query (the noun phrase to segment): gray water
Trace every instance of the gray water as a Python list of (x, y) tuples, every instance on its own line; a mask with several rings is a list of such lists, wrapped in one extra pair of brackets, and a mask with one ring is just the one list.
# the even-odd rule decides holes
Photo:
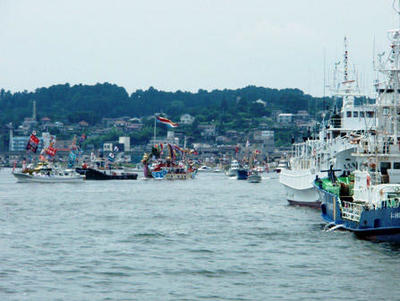
[(90, 181), (80, 184), (18, 184), (8, 171), (2, 170), (0, 174), (0, 300), (350, 300), (400, 300), (400, 246), (359, 240), (349, 232), (326, 233), (322, 231), (323, 224), (318, 211), (287, 206), (278, 180), (268, 180), (257, 185), (230, 179), (221, 174), (200, 174), (194, 181), (180, 182), (146, 181)]

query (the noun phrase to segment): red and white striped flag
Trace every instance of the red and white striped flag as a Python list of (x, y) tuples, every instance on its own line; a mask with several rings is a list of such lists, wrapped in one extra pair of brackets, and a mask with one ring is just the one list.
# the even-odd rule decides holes
[(178, 124), (173, 122), (170, 120), (166, 118), (158, 116), (156, 116), (157, 120), (162, 123), (166, 124), (171, 127), (178, 127)]

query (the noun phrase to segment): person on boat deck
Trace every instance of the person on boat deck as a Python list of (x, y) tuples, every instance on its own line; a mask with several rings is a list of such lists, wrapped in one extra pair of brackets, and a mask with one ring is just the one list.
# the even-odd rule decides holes
[(336, 183), (336, 179), (337, 179), (334, 172), (336, 171), (334, 170), (333, 169), (333, 165), (330, 165), (330, 168), (328, 172), (328, 176), (330, 180), (332, 183)]
[(88, 166), (87, 165), (85, 161), (84, 161), (82, 165), (83, 170), (84, 169), (87, 169)]

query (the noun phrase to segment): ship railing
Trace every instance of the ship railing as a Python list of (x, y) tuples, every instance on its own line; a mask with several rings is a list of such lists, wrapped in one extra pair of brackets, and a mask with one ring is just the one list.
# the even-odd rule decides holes
[(363, 206), (360, 204), (346, 201), (342, 201), (341, 211), (342, 213), (342, 218), (345, 219), (352, 221), (359, 222), (361, 217), (362, 209), (363, 211)]

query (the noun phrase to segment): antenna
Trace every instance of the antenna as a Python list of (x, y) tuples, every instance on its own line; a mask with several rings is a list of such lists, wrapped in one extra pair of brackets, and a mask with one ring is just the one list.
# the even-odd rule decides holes
[(323, 70), (324, 81), (323, 92), (323, 96), (325, 100), (326, 92), (325, 94), (326, 90), (326, 49), (324, 46), (323, 53), (323, 65), (324, 63)]
[(376, 44), (375, 35), (374, 33), (373, 42), (373, 69), (375, 72), (376, 68), (376, 63), (375, 59), (376, 53), (375, 55), (376, 49)]
[(348, 51), (347, 47), (348, 45), (347, 38), (345, 35), (344, 40), (344, 72), (344, 81), (347, 82), (348, 80)]

